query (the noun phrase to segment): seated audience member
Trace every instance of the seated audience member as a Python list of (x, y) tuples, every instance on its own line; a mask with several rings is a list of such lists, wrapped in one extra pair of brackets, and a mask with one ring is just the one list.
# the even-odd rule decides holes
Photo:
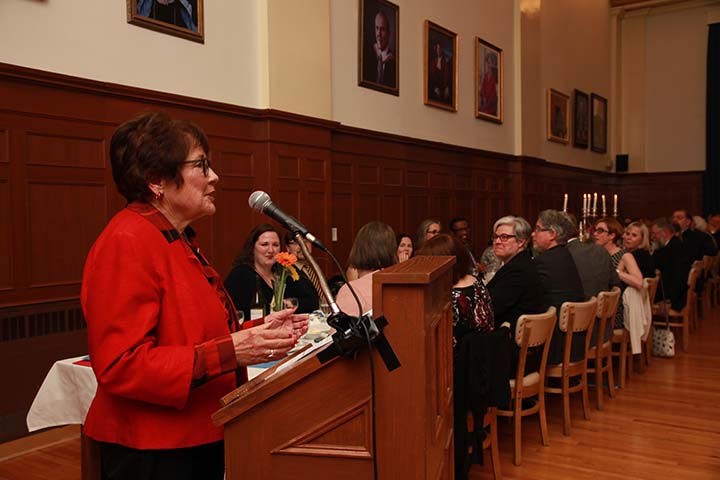
[(623, 245), (626, 251), (630, 252), (633, 256), (641, 272), (643, 278), (655, 278), (655, 263), (649, 251), (649, 233), (647, 228), (644, 223), (638, 222), (633, 222), (627, 226), (623, 235)]
[[(593, 232), (595, 242), (606, 249), (610, 255), (614, 266), (622, 283), (621, 287), (623, 291), (616, 315), (614, 325), (615, 330), (623, 328), (629, 331), (633, 355), (641, 354), (641, 339), (645, 339), (649, 331), (650, 314), (650, 306), (643, 291), (643, 277), (633, 255), (617, 244), (625, 230), (614, 217), (604, 217), (596, 220)], [(639, 365), (639, 357), (636, 357), (636, 365)]]
[[(235, 261), (232, 269), (223, 284), (230, 295), (237, 310), (243, 311), (244, 319), (250, 319), (250, 308), (258, 294), (266, 312), (270, 312), (270, 305), (273, 295), (273, 283), (275, 279), (274, 267), (276, 263), (276, 256), (282, 249), (280, 235), (276, 228), (268, 224), (260, 224), (251, 231), (245, 241), (242, 249)], [(312, 284), (306, 276), (301, 275), (299, 280), (295, 281), (288, 275), (284, 298), (298, 298), (297, 313), (310, 313), (319, 307), (318, 297)]]
[[(609, 291), (615, 286), (620, 286), (620, 281), (606, 249), (594, 243), (581, 242), (578, 237), (577, 219), (572, 215), (568, 214), (572, 227), (566, 247), (572, 256), (581, 279), (586, 300), (596, 296), (602, 291)], [(609, 325), (610, 333), (613, 325)]]
[(399, 263), (407, 260), (413, 256), (414, 250), (412, 237), (405, 233), (401, 233), (397, 235), (397, 252)]
[(457, 350), (464, 335), (469, 332), (474, 330), (486, 332), (493, 330), (495, 326), (491, 299), (487, 289), (484, 284), (472, 275), (472, 260), (464, 245), (458, 239), (446, 234), (440, 234), (426, 242), (418, 252), (418, 255), (440, 255), (455, 256), (457, 260), (453, 269), (453, 287), (452, 291), (453, 309), (453, 354), (457, 357)]
[(493, 245), (494, 253), (502, 263), (492, 279), (487, 285), (492, 301), (496, 328), (506, 322), (510, 323), (510, 329), (514, 334), (518, 316), (527, 313), (532, 314), (544, 312), (542, 301), (542, 288), (539, 277), (528, 248), (531, 234), (531, 227), (523, 217), (506, 216), (497, 220), (493, 227)]
[[(545, 210), (540, 213), (532, 236), (534, 245), (540, 254), (535, 257), (535, 263), (542, 287), (543, 295), (543, 311), (553, 305), (560, 316), (561, 306), (564, 302), (582, 302), (585, 298), (582, 282), (572, 256), (566, 246), (569, 235), (573, 228), (569, 218), (565, 213), (554, 210)], [(560, 330), (559, 320), (555, 327), (548, 356), (548, 364), (556, 364), (562, 362), (565, 337), (565, 333)], [(574, 334), (573, 338), (571, 360), (580, 360), (585, 354), (585, 334)]]
[(501, 265), (501, 262), (495, 253), (492, 240), (489, 245), (482, 253), (478, 267), (479, 272), (483, 275), (482, 279), (485, 284), (489, 283)]
[(425, 241), (437, 235), (441, 232), (441, 224), (439, 220), (433, 219), (424, 219), (420, 224), (418, 228), (417, 235), (417, 241), (415, 245), (415, 250), (420, 249)]
[(720, 213), (715, 213), (710, 215), (709, 215), (707, 223), (708, 223), (708, 231), (713, 237), (717, 246), (720, 247)]
[[(467, 478), (465, 472), (469, 466), (466, 454), (466, 420), (468, 407), (467, 396), (458, 393), (465, 390), (467, 383), (465, 379), (470, 373), (462, 366), (469, 361), (460, 359), (463, 338), (472, 343), (473, 338), (467, 334), (474, 332), (491, 332), (494, 327), (492, 305), (488, 291), (483, 283), (472, 275), (473, 261), (466, 247), (458, 238), (445, 234), (441, 234), (425, 242), (417, 255), (432, 255), (455, 256), (456, 262), (453, 268), (453, 287), (451, 291), (453, 311), (453, 364), (455, 435), (455, 454), (456, 478)], [(503, 380), (505, 385), (509, 383), (507, 377)], [(471, 346), (464, 346), (466, 352)], [(476, 344), (471, 344), (473, 349)]]
[[(285, 239), (286, 247), (288, 252), (296, 255), (297, 259), (296, 267), (301, 276), (304, 275), (312, 284), (319, 299), (323, 296), (320, 285), (320, 281), (311, 264), (305, 257), (301, 247), (297, 242), (291, 232), (286, 232)], [(312, 254), (312, 244), (309, 240), (303, 239), (303, 242), (309, 253)]]
[(336, 303), (343, 312), (351, 316), (359, 316), (372, 310), (372, 275), (377, 271), (397, 263), (397, 247), (395, 234), (390, 226), (381, 222), (371, 222), (361, 227), (358, 232), (350, 252), (348, 261), (350, 266), (358, 272), (358, 278), (349, 282), (359, 299), (363, 310), (359, 313), (357, 304), (347, 284), (342, 286), (336, 298)]
[(656, 301), (670, 300), (672, 310), (681, 311), (686, 302), (687, 280), (690, 268), (685, 259), (685, 254), (682, 249), (682, 240), (676, 236), (674, 226), (665, 218), (659, 218), (654, 221), (651, 229), (652, 235), (658, 242), (658, 249), (654, 251), (653, 258), (656, 267), (661, 273), (661, 284), (657, 290)]
[(709, 236), (692, 228), (693, 224), (692, 216), (685, 210), (676, 210), (673, 214), (672, 218), (673, 222), (679, 225), (681, 229), (681, 235), (683, 250), (686, 256), (686, 263), (689, 265), (688, 270), (694, 261), (702, 259), (704, 255), (715, 255), (718, 251), (717, 247)]
[(479, 273), (477, 263), (470, 240), (470, 230), (468, 220), (464, 217), (459, 216), (451, 219), (449, 223), (450, 231), (451, 235), (459, 240), (463, 246), (467, 249), (471, 257), (473, 267), (472, 274), (477, 277)]

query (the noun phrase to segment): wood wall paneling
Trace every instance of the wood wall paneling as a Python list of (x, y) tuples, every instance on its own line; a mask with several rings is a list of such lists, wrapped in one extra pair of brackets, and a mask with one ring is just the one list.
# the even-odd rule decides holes
[[(381, 220), (414, 236), (418, 224), (427, 217), (438, 217), (444, 225), (457, 213), (471, 219), (471, 238), (480, 254), (495, 219), (510, 213), (522, 215), (533, 223), (540, 209), (561, 207), (563, 192), (570, 195), (570, 210), (577, 213), (582, 192), (620, 193), (620, 216), (657, 217), (680, 207), (701, 211), (702, 172), (655, 174), (613, 174), (551, 164), (543, 160), (467, 148), (350, 127), (324, 120), (270, 110), (263, 111), (0, 64), (0, 251), (6, 252), (0, 262), (0, 313), (21, 305), (41, 310), (43, 302), (78, 297), (83, 264), (88, 249), (112, 214), (124, 206), (125, 200), (115, 192), (106, 149), (117, 125), (141, 112), (163, 110), (175, 117), (194, 121), (203, 128), (210, 138), (213, 167), (219, 175), (216, 215), (195, 223), (203, 249), (222, 276), (226, 275), (250, 228), (269, 219), (247, 207), (248, 195), (259, 188), (268, 192), (280, 207), (299, 218), (345, 263), (358, 228), (369, 221)], [(63, 339), (42, 334), (22, 347), (39, 355), (27, 380), (38, 384), (52, 360), (69, 355), (69, 351), (33, 348), (43, 342), (56, 346)], [(2, 403), (0, 418), (20, 414)], [(318, 258), (327, 273), (336, 273), (319, 251)], [(28, 406), (34, 392), (28, 389), (20, 402)], [(0, 365), (17, 365), (19, 361), (2, 357)], [(331, 241), (331, 227), (338, 228), (338, 241)], [(0, 420), (0, 431), (7, 425)]]

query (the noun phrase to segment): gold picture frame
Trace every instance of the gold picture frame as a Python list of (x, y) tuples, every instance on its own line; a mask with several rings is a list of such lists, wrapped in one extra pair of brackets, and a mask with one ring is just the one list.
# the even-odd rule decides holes
[(200, 43), (204, 43), (204, 0), (176, 0), (166, 4), (157, 0), (127, 0), (127, 22), (131, 24), (179, 37)]
[(503, 123), (503, 68), (504, 62), (502, 49), (475, 36), (475, 117), (497, 123)]
[(570, 126), (569, 103), (569, 96), (563, 93), (553, 89), (547, 89), (547, 139), (551, 141), (564, 144), (568, 144), (570, 139)]
[(458, 38), (457, 34), (428, 20), (425, 20), (424, 82), (424, 104), (455, 112), (457, 108), (457, 76)]

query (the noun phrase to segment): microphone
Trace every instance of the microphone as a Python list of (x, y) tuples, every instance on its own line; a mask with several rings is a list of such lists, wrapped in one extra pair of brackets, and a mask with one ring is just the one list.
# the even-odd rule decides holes
[(269, 195), (263, 191), (255, 191), (249, 196), (248, 203), (250, 207), (260, 212), (277, 221), (287, 229), (294, 233), (298, 233), (322, 250), (327, 252), (326, 248), (308, 229), (292, 216), (284, 212), (276, 205), (272, 201)]

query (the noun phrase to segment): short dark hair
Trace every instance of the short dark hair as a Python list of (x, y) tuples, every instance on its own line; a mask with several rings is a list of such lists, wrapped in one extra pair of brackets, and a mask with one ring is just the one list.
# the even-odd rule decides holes
[(110, 145), (110, 156), (113, 178), (119, 192), (128, 202), (139, 201), (147, 201), (153, 196), (147, 182), (163, 180), (174, 180), (179, 188), (182, 184), (180, 170), (191, 149), (197, 146), (202, 147), (206, 155), (209, 154), (209, 145), (206, 135), (198, 126), (188, 121), (174, 120), (162, 112), (142, 114), (120, 125), (113, 134)]
[(404, 233), (398, 233), (396, 236), (396, 243), (398, 247), (403, 238), (409, 238), (412, 244), (414, 249), (414, 241), (411, 235)]
[(427, 240), (417, 253), (419, 255), (423, 255), (440, 256), (444, 255), (456, 257), (456, 262), (453, 268), (453, 284), (457, 284), (459, 280), (473, 271), (473, 263), (468, 250), (457, 238), (447, 234), (440, 234), (428, 240)]
[(458, 216), (453, 218), (449, 221), (449, 224), (450, 230), (455, 231), (454, 224), (463, 221), (467, 223), (469, 223), (466, 217)]
[(375, 221), (367, 224), (360, 228), (357, 234), (349, 255), (348, 261), (349, 265), (359, 270), (366, 270), (371, 271), (387, 267), (398, 263), (397, 252), (397, 246), (395, 234), (391, 227), (384, 223)]
[(283, 250), (283, 238), (280, 234), (277, 228), (269, 224), (264, 223), (256, 226), (251, 230), (245, 240), (241, 251), (233, 263), (233, 266), (243, 265), (245, 266), (254, 267), (254, 250), (255, 244), (260, 236), (264, 233), (269, 232), (274, 232), (277, 234), (281, 244), (279, 249)]

